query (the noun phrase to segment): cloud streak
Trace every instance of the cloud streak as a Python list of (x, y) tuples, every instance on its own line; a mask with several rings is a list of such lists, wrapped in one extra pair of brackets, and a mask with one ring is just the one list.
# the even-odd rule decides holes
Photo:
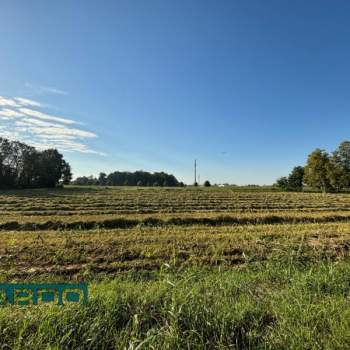
[(64, 96), (68, 95), (68, 92), (65, 91), (54, 87), (43, 86), (39, 85), (35, 85), (27, 82), (25, 85), (25, 87), (29, 89), (34, 93), (39, 95), (46, 94), (51, 94)]
[(9, 117), (19, 117), (23, 116), (23, 114), (14, 110), (6, 108), (5, 108), (1, 110), (0, 111), (0, 116)]
[(8, 98), (7, 98), (0, 96), (0, 106), (18, 107), (20, 107), (20, 104), (17, 103), (16, 100)]
[(18, 110), (25, 115), (36, 118), (53, 121), (65, 124), (74, 124), (78, 122), (76, 122), (72, 120), (54, 116), (43, 113), (42, 112), (27, 108), (19, 108)]
[(20, 105), (25, 106), (40, 107), (42, 106), (41, 103), (26, 98), (20, 97), (16, 97), (14, 98)]
[(40, 149), (51, 148), (56, 148), (63, 151), (72, 152), (88, 153), (99, 155), (105, 155), (104, 153), (91, 149), (87, 144), (88, 140), (97, 138), (96, 134), (90, 131), (72, 126), (80, 123), (74, 119), (55, 116), (42, 111), (43, 105), (39, 102), (22, 97), (15, 97), (11, 98), (0, 96), (0, 136), (11, 139), (15, 139), (29, 144)]

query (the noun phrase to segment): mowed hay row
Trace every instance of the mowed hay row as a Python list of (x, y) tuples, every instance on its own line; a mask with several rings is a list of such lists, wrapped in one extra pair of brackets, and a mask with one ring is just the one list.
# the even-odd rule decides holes
[(60, 215), (48, 217), (46, 216), (38, 216), (6, 215), (0, 216), (0, 231), (32, 231), (55, 230), (81, 230), (131, 228), (139, 226), (190, 226), (195, 225), (218, 226), (255, 225), (268, 224), (291, 224), (314, 223), (343, 222), (350, 221), (350, 211), (281, 211), (277, 212), (265, 211), (257, 212), (215, 213), (211, 212), (191, 213), (164, 213), (166, 214), (156, 213), (151, 215), (145, 214), (113, 215), (74, 215), (66, 216)]
[(57, 215), (63, 212), (66, 215), (82, 215), (144, 213), (208, 212), (276, 210), (344, 210), (350, 209), (350, 194), (344, 194), (294, 193), (262, 192), (240, 192), (225, 188), (196, 189), (190, 188), (131, 188), (69, 187), (64, 189), (41, 190), (5, 191), (0, 192), (0, 215)]
[(216, 227), (198, 226), (184, 227), (170, 226), (166, 228), (156, 227), (141, 227), (130, 229), (78, 231), (63, 231), (23, 232), (15, 234), (0, 233), (0, 274), (6, 279), (46, 275), (52, 277), (56, 275), (74, 276), (86, 279), (100, 273), (113, 273), (132, 270), (160, 270), (165, 263), (175, 267), (204, 266), (216, 266), (231, 267), (244, 266), (267, 261), (282, 264), (292, 261), (303, 263), (345, 259), (349, 257), (350, 237), (350, 223), (333, 223), (331, 224), (271, 225), (224, 227)]

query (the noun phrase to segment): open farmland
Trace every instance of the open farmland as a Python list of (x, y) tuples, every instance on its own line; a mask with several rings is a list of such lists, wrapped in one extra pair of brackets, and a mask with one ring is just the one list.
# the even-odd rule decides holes
[[(2, 281), (87, 281), (90, 287), (90, 304), (86, 307), (51, 307), (47, 305), (28, 308), (9, 306), (0, 308), (0, 348), (45, 348), (187, 349), (297, 349), (342, 349), (350, 347), (350, 194), (289, 193), (253, 191), (233, 188), (128, 188), (68, 187), (64, 189), (9, 191), (0, 192), (0, 275)], [(67, 334), (68, 328), (76, 331)]]
[(174, 188), (159, 189), (155, 188), (126, 188), (72, 187), (67, 189), (10, 191), (0, 192), (0, 228), (7, 230), (26, 227), (43, 229), (52, 227), (57, 228), (85, 228), (82, 226), (116, 228), (133, 226), (141, 224), (199, 224), (203, 223), (215, 225), (227, 224), (256, 223), (318, 222), (347, 220), (350, 216), (350, 194), (290, 193), (253, 191), (240, 191), (234, 188), (222, 188), (198, 189), (188, 188), (184, 189)]

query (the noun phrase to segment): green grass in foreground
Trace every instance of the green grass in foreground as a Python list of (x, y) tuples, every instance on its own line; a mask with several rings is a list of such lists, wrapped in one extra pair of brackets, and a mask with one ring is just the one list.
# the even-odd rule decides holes
[(273, 261), (241, 268), (222, 271), (212, 268), (189, 269), (181, 271), (171, 271), (171, 267), (164, 266), (163, 271), (128, 275), (90, 285), (90, 304), (86, 307), (75, 306), (59, 308), (51, 306), (25, 307), (4, 307), (0, 309), (0, 349), (203, 349), (341, 349), (350, 348), (350, 265), (348, 261), (319, 263), (305, 265), (298, 261), (283, 264)]

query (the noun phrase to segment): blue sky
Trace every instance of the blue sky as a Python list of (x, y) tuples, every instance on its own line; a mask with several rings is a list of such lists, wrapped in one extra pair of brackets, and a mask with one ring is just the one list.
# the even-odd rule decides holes
[(350, 1), (294, 0), (201, 1), (187, 0), (112, 0), (108, 1), (68, 0), (1, 0), (0, 5), (0, 135), (25, 141), (39, 147), (58, 147), (72, 166), (75, 175), (96, 174), (100, 171), (129, 170), (168, 171), (189, 184), (192, 180), (193, 159), (198, 158), (201, 178), (217, 182), (268, 184), (289, 172), (294, 165), (304, 164), (308, 152), (318, 147), (331, 151), (342, 141), (350, 138)]

